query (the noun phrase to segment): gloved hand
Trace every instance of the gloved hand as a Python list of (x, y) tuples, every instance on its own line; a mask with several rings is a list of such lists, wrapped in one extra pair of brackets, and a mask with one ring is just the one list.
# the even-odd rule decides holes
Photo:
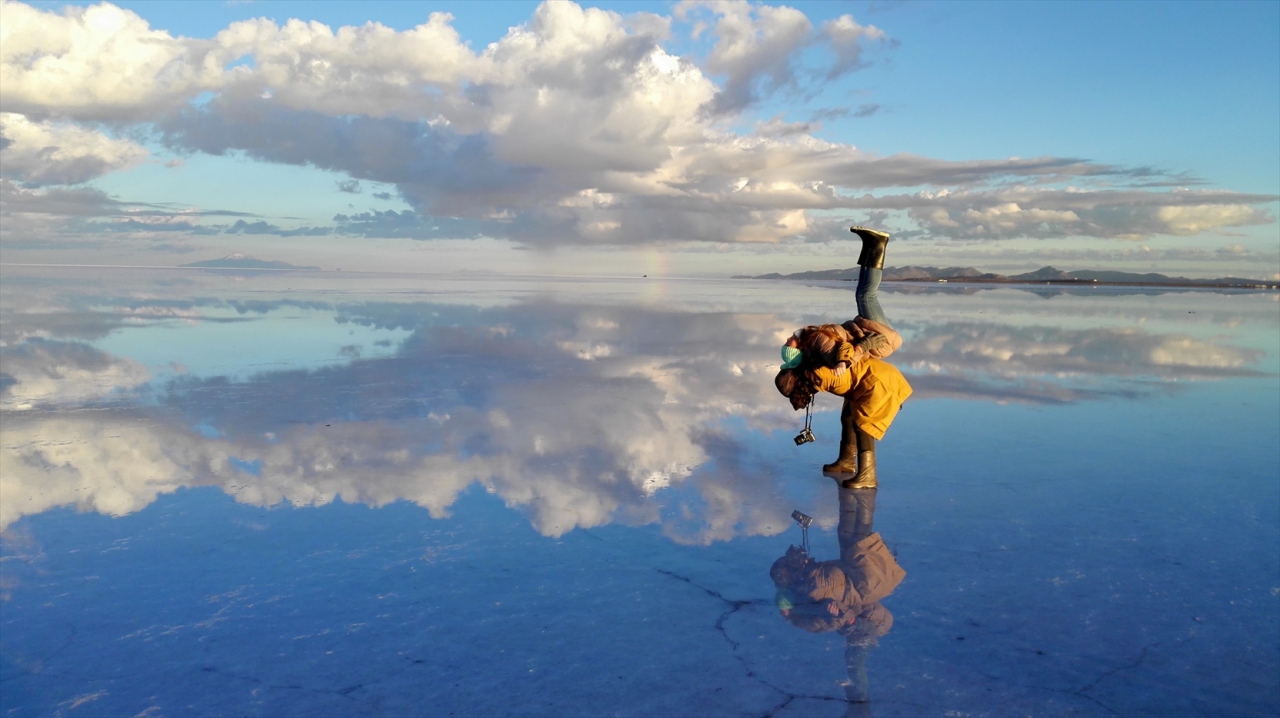
[(882, 334), (872, 333), (854, 342), (854, 346), (869, 355), (874, 356), (892, 351), (892, 343)]

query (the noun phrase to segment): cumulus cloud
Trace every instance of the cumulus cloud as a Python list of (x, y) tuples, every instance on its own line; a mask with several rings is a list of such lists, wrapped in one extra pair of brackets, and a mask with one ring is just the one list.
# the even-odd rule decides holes
[(716, 17), (713, 31), (717, 38), (705, 63), (709, 71), (726, 77), (725, 85), (715, 96), (712, 106), (715, 113), (736, 112), (758, 100), (761, 93), (796, 86), (795, 53), (811, 42), (812, 24), (802, 12), (786, 6), (777, 7), (724, 0), (686, 0), (676, 6), (677, 17), (688, 17), (699, 9), (709, 9)]
[(378, 23), (338, 28), (336, 32), (322, 23), (291, 19), (281, 25), (264, 18), (233, 23), (214, 38), (212, 44), (223, 59), (252, 57), (254, 67), (237, 80), (234, 93), (267, 94), (286, 107), (315, 110), (325, 114), (421, 117), (423, 110), (430, 111), (437, 88), (456, 90), (482, 72), (481, 62), (450, 25), (450, 14), (431, 13), (426, 23), (401, 33)]
[[(393, 236), (495, 236), (532, 244), (630, 244), (660, 241), (763, 242), (838, 237), (825, 210), (904, 210), (917, 235), (981, 239), (1020, 237), (1143, 237), (1200, 232), (1272, 221), (1258, 206), (1276, 200), (1271, 196), (1158, 191), (1177, 177), (1149, 168), (1125, 168), (1074, 158), (1050, 157), (948, 161), (906, 154), (880, 156), (813, 136), (817, 126), (776, 117), (743, 134), (726, 124), (769, 93), (794, 91), (862, 67), (869, 47), (894, 45), (885, 31), (843, 15), (817, 28), (796, 8), (724, 1), (679, 3), (672, 14), (710, 44), (705, 58), (675, 57), (663, 47), (673, 32), (673, 19), (644, 13), (626, 15), (561, 1), (540, 4), (530, 19), (480, 51), (471, 49), (442, 12), (402, 32), (375, 23), (336, 29), (314, 22), (256, 19), (233, 23), (210, 39), (175, 37), (108, 3), (51, 13), (4, 0), (0, 68), (6, 124), (48, 139), (10, 140), (15, 178), (36, 184), (75, 183), (140, 160), (142, 148), (104, 135), (85, 123), (111, 122), (122, 129), (143, 124), (175, 152), (242, 153), (260, 161), (317, 167), (347, 175), (338, 188), (353, 192), (365, 181), (392, 185), (416, 215), (340, 220), (365, 235), (384, 225)], [(869, 116), (883, 109), (869, 101), (856, 108), (819, 111), (813, 119)], [(800, 62), (814, 52), (828, 54), (830, 62), (818, 68)], [(883, 194), (894, 188), (930, 188), (911, 196)]]
[(34, 122), (19, 114), (0, 111), (0, 175), (29, 185), (78, 184), (109, 172), (135, 166), (149, 155), (146, 149), (130, 141), (112, 138), (102, 133), (64, 123)]
[(817, 45), (825, 45), (834, 57), (826, 67), (816, 73), (828, 81), (867, 65), (862, 56), (869, 44), (894, 45), (882, 28), (858, 23), (848, 14), (823, 23), (817, 33), (803, 12), (790, 7), (753, 4), (743, 0), (682, 0), (674, 9), (675, 16), (683, 20), (695, 19), (695, 38), (705, 32), (715, 38), (704, 64), (710, 73), (725, 77), (725, 84), (716, 94), (709, 108), (716, 114), (736, 113), (778, 90), (800, 90), (803, 71), (799, 66), (801, 50)]
[(223, 65), (210, 42), (176, 38), (152, 27), (135, 13), (107, 3), (83, 7), (68, 6), (61, 12), (46, 12), (18, 2), (0, 1), (0, 75), (5, 110), (31, 115), (55, 114), (78, 119), (151, 119), (156, 111), (177, 106), (198, 92), (217, 87), (226, 80)]

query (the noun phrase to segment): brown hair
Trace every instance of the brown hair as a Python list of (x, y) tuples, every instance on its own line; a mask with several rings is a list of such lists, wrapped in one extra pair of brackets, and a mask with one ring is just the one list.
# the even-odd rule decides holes
[(792, 545), (787, 550), (784, 556), (777, 559), (770, 568), (770, 577), (779, 589), (790, 587), (804, 580), (806, 576), (805, 569), (813, 562), (804, 550)]
[(808, 406), (815, 393), (814, 384), (806, 371), (798, 369), (784, 369), (779, 371), (775, 379), (775, 386), (782, 395), (788, 398), (794, 410), (799, 410)]
[(819, 365), (834, 366), (836, 346), (840, 341), (849, 341), (850, 337), (847, 331), (838, 325), (830, 324), (816, 326), (812, 325), (804, 327), (795, 334), (805, 355), (804, 366), (811, 368)]

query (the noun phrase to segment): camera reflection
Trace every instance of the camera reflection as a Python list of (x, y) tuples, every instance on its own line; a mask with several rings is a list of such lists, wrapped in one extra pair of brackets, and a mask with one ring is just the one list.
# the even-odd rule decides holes
[(797, 511), (793, 514), (804, 535), (801, 546), (792, 546), (771, 566), (770, 575), (777, 589), (776, 604), (783, 618), (793, 626), (811, 633), (837, 632), (846, 640), (845, 656), (848, 678), (845, 687), (849, 716), (870, 716), (870, 696), (866, 665), (870, 651), (893, 625), (893, 615), (881, 602), (895, 590), (906, 575), (879, 535), (873, 530), (876, 490), (838, 488), (840, 511), (837, 530), (840, 552), (839, 559), (820, 561), (810, 555), (807, 538), (809, 517)]

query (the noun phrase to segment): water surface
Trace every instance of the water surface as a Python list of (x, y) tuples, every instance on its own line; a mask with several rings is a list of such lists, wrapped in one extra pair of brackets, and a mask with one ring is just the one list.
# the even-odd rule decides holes
[[(839, 491), (817, 468), (836, 455), (839, 401), (819, 398), (814, 445), (792, 444), (802, 420), (771, 387), (782, 339), (799, 325), (851, 318), (851, 285), (688, 281), (28, 269), (6, 268), (0, 291), (0, 518), (3, 552), (0, 616), (0, 713), (27, 715), (1275, 715), (1280, 702), (1280, 303), (1273, 293), (885, 285), (884, 306), (907, 343), (893, 359), (917, 389), (881, 446), (874, 527), (908, 575), (882, 606), (893, 618), (887, 632), (872, 637), (800, 630), (781, 617), (769, 566), (802, 538), (791, 511), (813, 515), (812, 556), (838, 558)], [(864, 650), (868, 702), (849, 702), (859, 678), (849, 655)]]

